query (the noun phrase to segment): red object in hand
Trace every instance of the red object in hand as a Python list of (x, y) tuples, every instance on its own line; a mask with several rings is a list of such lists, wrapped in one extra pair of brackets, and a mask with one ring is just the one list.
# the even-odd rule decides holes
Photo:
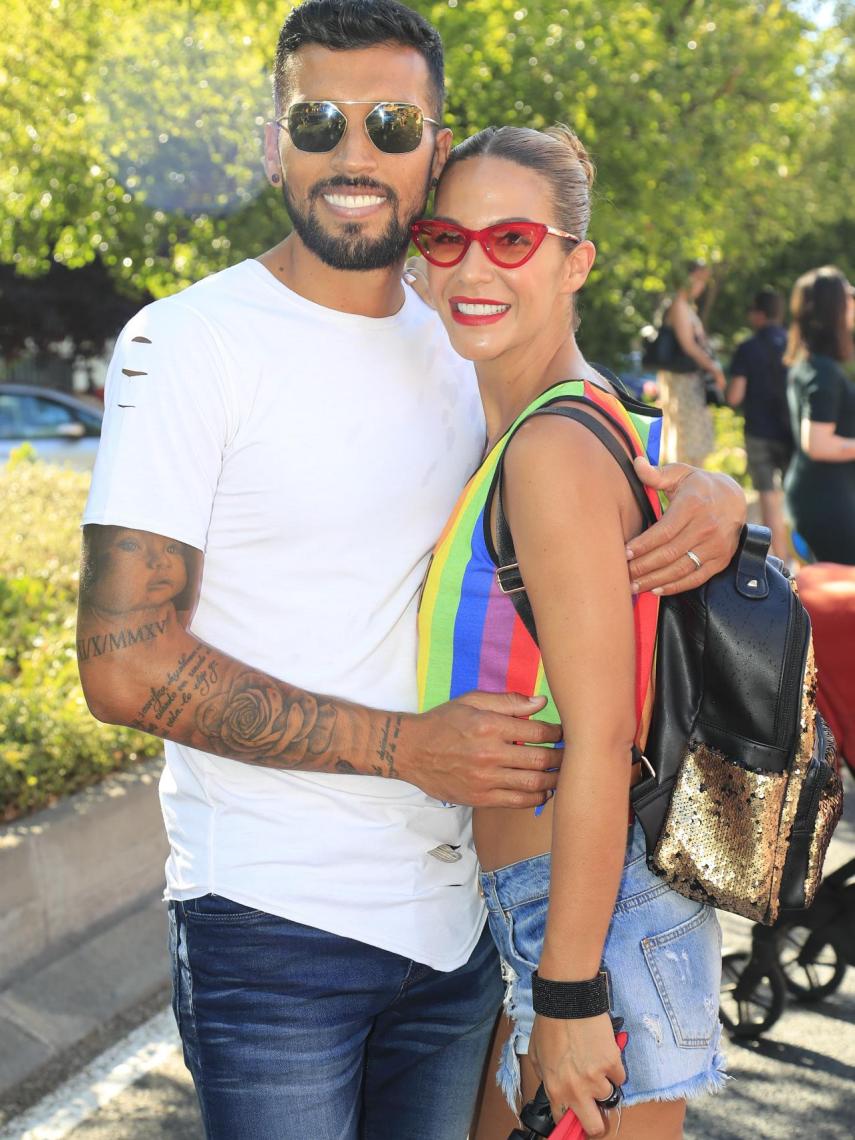
[[(569, 1109), (555, 1127), (550, 1135), (550, 1140), (587, 1140), (587, 1134), (573, 1111)], [(628, 1043), (628, 1034), (624, 1031), (620, 1031), (615, 1036), (616, 1043), (622, 1052)]]
[(550, 1140), (587, 1140), (587, 1134), (584, 1130), (580, 1122), (574, 1113), (569, 1109), (556, 1126), (550, 1135)]

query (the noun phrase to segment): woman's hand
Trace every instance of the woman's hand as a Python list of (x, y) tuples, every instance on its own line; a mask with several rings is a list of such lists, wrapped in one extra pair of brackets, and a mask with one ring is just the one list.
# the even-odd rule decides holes
[(612, 1085), (621, 1086), (626, 1078), (610, 1017), (605, 1013), (596, 1017), (577, 1019), (557, 1019), (536, 1015), (531, 1036), (528, 1055), (549, 1096), (553, 1117), (557, 1123), (569, 1108), (575, 1113), (590, 1138), (605, 1136), (607, 1126), (601, 1110), (595, 1101), (605, 1099), (612, 1093)]

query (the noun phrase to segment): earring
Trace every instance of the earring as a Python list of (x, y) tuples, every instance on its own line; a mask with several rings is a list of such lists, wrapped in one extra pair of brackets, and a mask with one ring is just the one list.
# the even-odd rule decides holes
[(280, 175), (274, 172), (271, 176), (271, 181), (274, 185), (278, 185), (280, 181)]

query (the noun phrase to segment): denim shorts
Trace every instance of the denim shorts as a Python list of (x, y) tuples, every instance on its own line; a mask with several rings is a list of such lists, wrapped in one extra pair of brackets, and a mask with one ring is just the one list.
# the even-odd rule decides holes
[[(713, 909), (680, 896), (647, 868), (642, 828), (636, 823), (630, 830), (623, 875), (604, 949), (604, 966), (609, 976), (612, 1015), (623, 1018), (629, 1041), (622, 1057), (627, 1078), (623, 1087), (624, 1105), (661, 1100), (682, 1099), (720, 1090), (725, 1081), (718, 1012), (721, 965), (721, 932)], [(533, 1022), (531, 975), (539, 960), (544, 934), (550, 875), (550, 855), (543, 855), (480, 875), (488, 909), (490, 929), (502, 959), (506, 984), (505, 1009), (514, 1026), (496, 1077), (513, 1109), (519, 1108), (519, 1054), (526, 1054)]]

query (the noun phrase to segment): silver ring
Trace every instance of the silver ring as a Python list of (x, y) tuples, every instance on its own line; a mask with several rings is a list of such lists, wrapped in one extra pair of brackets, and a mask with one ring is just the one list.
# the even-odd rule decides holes
[(695, 552), (691, 550), (686, 551), (686, 555), (694, 564), (696, 569), (700, 570), (702, 565), (701, 560)]
[(595, 1102), (601, 1109), (608, 1110), (617, 1107), (622, 1098), (622, 1089), (613, 1083), (610, 1078), (607, 1078), (612, 1087), (612, 1091), (606, 1098), (600, 1099), (595, 1098)]

